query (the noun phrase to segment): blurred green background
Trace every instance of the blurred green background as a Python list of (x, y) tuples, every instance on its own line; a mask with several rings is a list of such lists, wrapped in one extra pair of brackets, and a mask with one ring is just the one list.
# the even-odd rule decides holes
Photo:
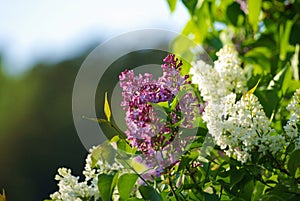
[[(48, 198), (50, 194), (57, 190), (57, 183), (54, 178), (58, 168), (63, 166), (72, 169), (72, 174), (81, 176), (87, 153), (76, 132), (72, 116), (72, 91), (77, 72), (86, 57), (100, 42), (128, 31), (146, 28), (158, 28), (176, 31), (181, 30), (188, 18), (188, 14), (182, 5), (179, 9), (178, 14), (170, 14), (167, 2), (159, 0), (148, 2), (143, 2), (136, 0), (132, 0), (128, 2), (110, 2), (102, 0), (80, 1), (66, 1), (54, 0), (38, 1), (34, 0), (25, 2), (21, 0), (7, 1), (0, 0), (0, 162), (0, 189), (5, 189), (8, 201), (39, 201)], [(157, 10), (158, 14), (153, 15), (153, 10)], [(96, 100), (102, 100), (101, 96)]]
[(7, 194), (8, 200), (41, 200), (56, 190), (56, 181), (53, 179), (58, 167), (63, 166), (72, 168), (75, 174), (80, 175), (87, 152), (82, 145), (76, 133), (72, 119), (71, 98), (73, 83), (77, 72), (85, 56), (84, 52), (80, 57), (63, 61), (52, 65), (42, 64), (37, 64), (31, 69), (20, 75), (12, 77), (3, 73), (3, 66), (1, 66), (0, 79), (0, 147), (0, 157), (1, 161), (0, 176), (0, 188), (4, 188)]

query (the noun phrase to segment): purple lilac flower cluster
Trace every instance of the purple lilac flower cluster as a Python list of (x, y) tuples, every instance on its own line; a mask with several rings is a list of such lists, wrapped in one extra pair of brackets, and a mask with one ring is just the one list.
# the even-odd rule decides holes
[(170, 54), (162, 61), (166, 62), (162, 65), (163, 75), (158, 80), (154, 80), (151, 74), (147, 74), (135, 76), (133, 70), (127, 70), (121, 73), (119, 77), (120, 81), (120, 85), (123, 90), (122, 94), (123, 98), (121, 105), (126, 112), (126, 123), (128, 127), (126, 134), (131, 146), (135, 147), (138, 151), (142, 152), (146, 165), (154, 170), (155, 174), (150, 175), (158, 176), (163, 170), (166, 167), (177, 162), (176, 152), (179, 152), (183, 147), (184, 140), (180, 139), (180, 131), (179, 127), (190, 128), (193, 126), (193, 119), (195, 118), (196, 108), (200, 108), (193, 93), (187, 92), (182, 96), (173, 110), (164, 111), (164, 118), (160, 116), (155, 104), (165, 102), (170, 105), (176, 96), (183, 87), (191, 84), (188, 80), (189, 76), (180, 76), (182, 61), (176, 58), (174, 54)]

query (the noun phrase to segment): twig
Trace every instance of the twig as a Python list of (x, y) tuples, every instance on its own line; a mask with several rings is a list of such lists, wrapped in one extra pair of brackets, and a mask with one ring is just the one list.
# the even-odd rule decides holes
[(174, 194), (176, 201), (180, 201), (179, 198), (178, 198), (176, 193), (173, 187), (171, 179), (171, 173), (169, 169), (168, 174), (168, 178), (169, 182), (168, 182), (172, 192)]

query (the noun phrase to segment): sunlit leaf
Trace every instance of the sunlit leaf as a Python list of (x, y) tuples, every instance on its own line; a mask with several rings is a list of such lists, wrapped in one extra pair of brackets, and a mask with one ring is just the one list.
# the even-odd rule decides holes
[(157, 105), (162, 107), (167, 108), (169, 107), (169, 105), (168, 101), (163, 101), (165, 102), (161, 102), (157, 103)]
[(171, 104), (171, 111), (173, 111), (175, 109), (179, 102), (177, 97), (175, 97), (171, 103), (170, 106)]
[(195, 59), (195, 55), (193, 51), (197, 48), (197, 44), (190, 39), (188, 35), (190, 34), (188, 33), (183, 33), (183, 35), (178, 35), (172, 42), (170, 46), (170, 51), (182, 59), (183, 64), (180, 73), (183, 75), (189, 74), (188, 73), (191, 66), (190, 62), (194, 61)]
[(259, 200), (260, 196), (262, 195), (265, 188), (265, 185), (258, 181), (257, 181), (254, 187), (254, 188), (251, 200), (252, 200), (254, 201)]
[[(203, 42), (204, 39), (207, 32), (207, 27), (205, 23), (203, 23), (203, 25), (198, 26), (197, 22), (192, 19), (191, 20), (187, 22), (183, 30), (182, 29), (182, 34), (186, 36), (190, 39), (194, 41), (194, 42), (199, 44)], [(202, 22), (206, 19), (201, 19), (201, 23)]]
[(139, 160), (135, 158), (130, 161), (130, 165), (136, 172), (140, 174), (148, 170), (149, 168)]
[(248, 3), (248, 12), (249, 22), (252, 26), (253, 29), (255, 33), (258, 31), (258, 26), (259, 20), (261, 9), (262, 4), (262, 0), (258, 0), (254, 1), (255, 0), (249, 0)]
[(125, 151), (125, 153), (133, 154), (136, 150), (129, 145), (124, 139), (121, 139), (117, 141), (117, 146), (119, 150)]
[(116, 180), (118, 176), (118, 173), (114, 174), (100, 174), (98, 177), (98, 187), (101, 197), (102, 201), (110, 201), (112, 196), (113, 191), (116, 185)]
[(247, 94), (242, 95), (245, 97), (247, 95), (253, 94), (258, 86), (260, 82), (260, 80), (258, 80), (258, 81), (254, 87), (252, 88), (247, 92), (245, 93)]
[(111, 144), (112, 143), (116, 143), (120, 140), (121, 140), (119, 136), (114, 136), (114, 137), (110, 139)]
[(0, 194), (0, 201), (6, 201), (6, 198), (4, 188), (2, 191), (2, 194)]
[(129, 173), (125, 174), (124, 174), (119, 177), (117, 185), (119, 193), (121, 200), (127, 200), (130, 196), (131, 191), (132, 193), (132, 189), (138, 178), (139, 177), (135, 174)]
[(280, 72), (275, 75), (273, 79), (269, 84), (267, 88), (269, 90), (276, 88), (281, 88), (286, 74), (288, 69), (288, 67), (284, 67), (286, 68), (283, 68)]
[(104, 111), (105, 114), (107, 118), (108, 122), (110, 122), (111, 114), (111, 112), (107, 96), (107, 92), (106, 91), (105, 96)]
[(287, 52), (293, 49), (290, 45), (289, 42), (290, 33), (293, 23), (293, 21), (291, 20), (287, 20), (285, 24), (281, 24), (280, 27), (280, 32), (279, 30), (280, 36), (280, 59), (285, 61)]
[(293, 77), (295, 80), (299, 80), (299, 67), (298, 69), (299, 63), (299, 51), (300, 47), (298, 43), (295, 48), (295, 51), (293, 56), (291, 60), (291, 65), (293, 72)]
[(173, 11), (174, 13), (175, 8), (176, 10), (177, 0), (167, 0), (168, 6), (169, 4), (169, 8), (172, 14)]
[(271, 70), (271, 64), (270, 60), (272, 55), (272, 50), (266, 47), (256, 47), (249, 51), (245, 54), (245, 59), (244, 59), (246, 63), (250, 63), (251, 65), (255, 66), (254, 73), (255, 74), (260, 74), (264, 72), (265, 72), (269, 73)]

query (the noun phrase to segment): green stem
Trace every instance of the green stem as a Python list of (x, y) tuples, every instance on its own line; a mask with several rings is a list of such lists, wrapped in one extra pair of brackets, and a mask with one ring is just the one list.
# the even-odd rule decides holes
[(189, 174), (193, 182), (196, 186), (196, 189), (200, 191), (201, 193), (202, 190), (200, 186), (199, 186), (197, 181), (190, 169), (188, 165), (186, 166), (188, 173), (189, 171)]
[(168, 178), (169, 182), (168, 182), (172, 192), (174, 194), (176, 201), (180, 201), (173, 187), (171, 179), (171, 173), (169, 169), (168, 174)]
[(146, 184), (149, 186), (151, 185), (136, 171), (132, 166), (131, 167), (129, 163), (126, 162), (128, 161), (123, 160), (126, 164), (127, 165), (128, 165), (133, 172)]
[(210, 160), (208, 163), (208, 167), (205, 173), (205, 182), (208, 180), (209, 172), (211, 164)]
[(273, 155), (269, 152), (267, 152), (267, 156), (271, 159), (271, 161), (275, 162), (276, 168), (277, 168), (282, 172), (288, 175), (289, 176), (290, 176), (289, 172), (283, 167), (282, 166)]
[(220, 191), (219, 200), (221, 200), (223, 190), (223, 186), (221, 184)]
[(119, 129), (116, 128), (112, 122), (109, 122), (109, 124), (118, 134), (122, 139), (126, 139), (127, 137), (128, 136), (124, 135), (124, 133), (120, 132)]

